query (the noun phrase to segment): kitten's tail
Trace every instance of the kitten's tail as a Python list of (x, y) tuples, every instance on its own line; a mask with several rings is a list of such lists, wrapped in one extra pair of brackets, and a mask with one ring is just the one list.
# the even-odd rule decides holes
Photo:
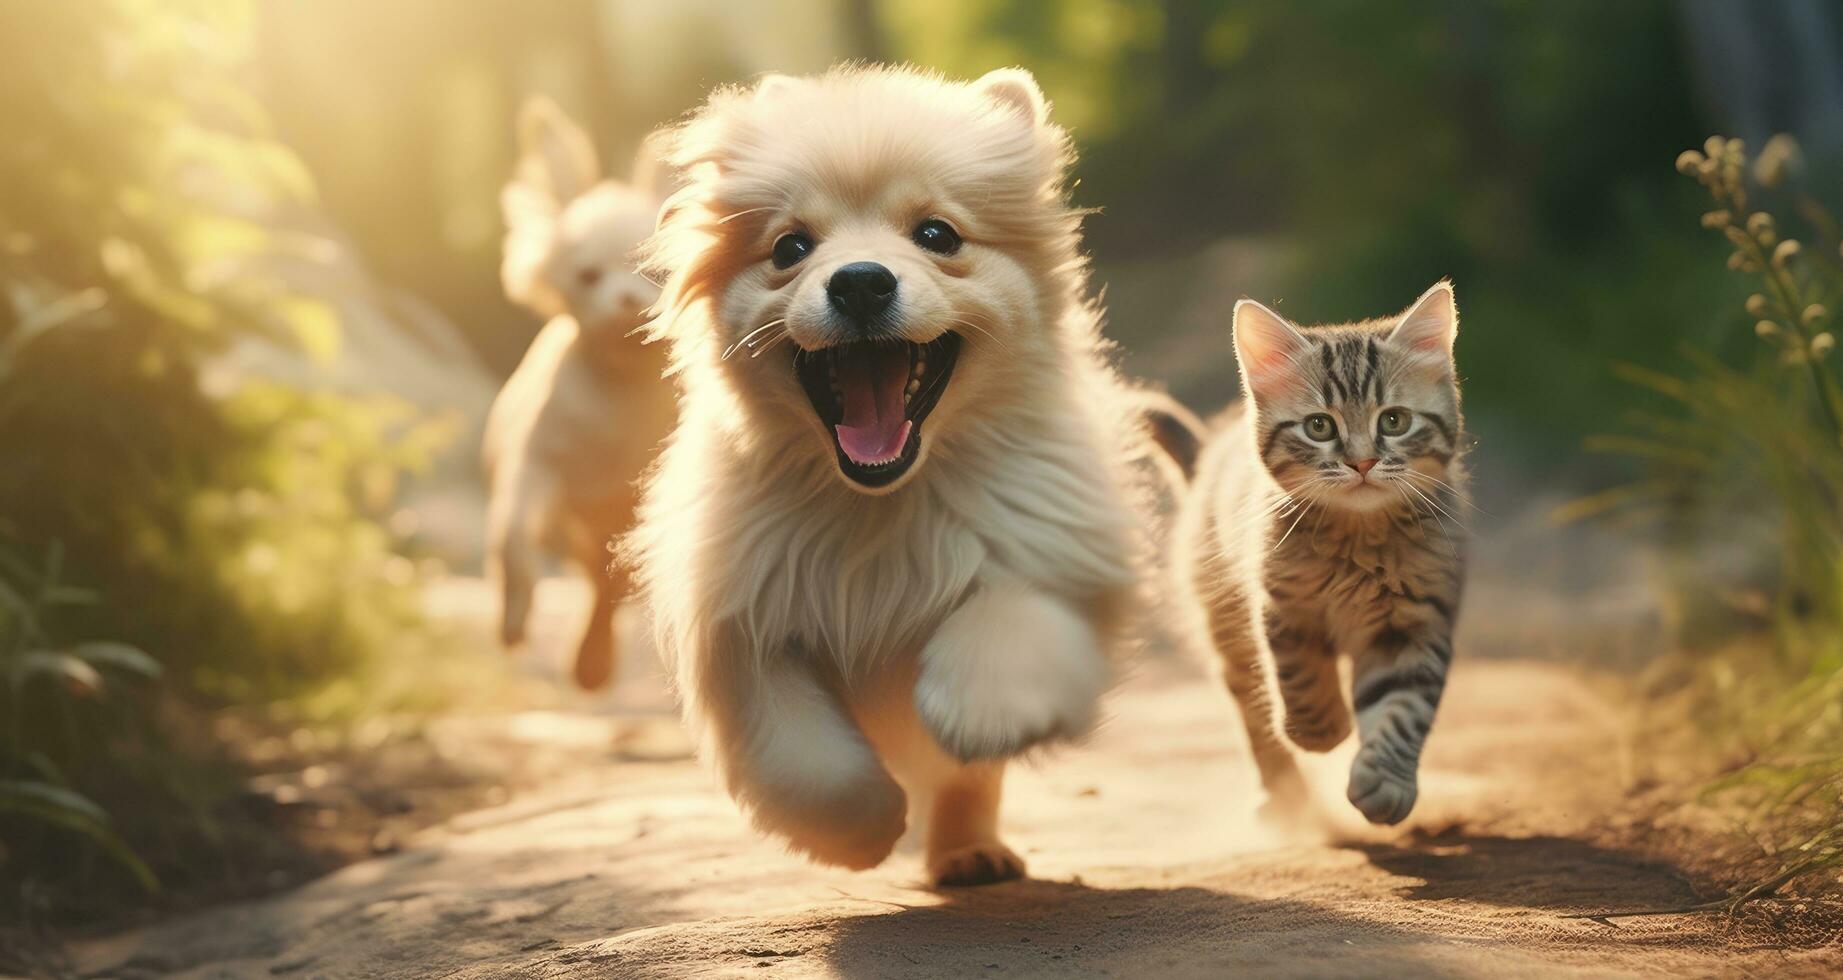
[(1180, 486), (1188, 484), (1195, 474), (1196, 465), (1206, 437), (1206, 426), (1198, 416), (1171, 396), (1160, 391), (1142, 389), (1137, 393), (1140, 408), (1152, 441), (1165, 455), (1181, 477), (1174, 481)]

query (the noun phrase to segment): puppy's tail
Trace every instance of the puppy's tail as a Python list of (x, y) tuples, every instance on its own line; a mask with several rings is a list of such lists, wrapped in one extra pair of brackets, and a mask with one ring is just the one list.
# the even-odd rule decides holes
[(1195, 474), (1197, 462), (1206, 438), (1206, 427), (1198, 416), (1171, 396), (1160, 391), (1142, 389), (1137, 394), (1139, 408), (1152, 441), (1167, 458), (1180, 476), (1175, 482), (1181, 485), (1188, 484)]

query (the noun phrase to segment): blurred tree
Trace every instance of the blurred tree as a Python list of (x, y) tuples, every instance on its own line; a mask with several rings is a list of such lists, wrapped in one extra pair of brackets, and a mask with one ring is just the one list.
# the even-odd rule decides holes
[[(338, 324), (326, 311), (264, 278), (237, 274), (242, 257), (312, 244), (277, 240), (261, 222), (266, 208), (313, 193), (297, 160), (265, 132), (262, 113), (236, 76), (252, 21), (243, 2), (196, 2), (175, 6), (112, 0), (78, 5), (7, 4), (0, 8), (0, 99), (13, 108), (10, 139), (0, 148), (0, 278), (8, 292), (0, 313), (0, 343), (11, 368), (0, 380), (0, 443), (10, 464), (0, 471), (0, 512), (32, 552), (61, 539), (76, 569), (116, 600), (85, 613), (177, 657), (215, 664), (229, 676), (272, 669), (310, 675), (344, 655), (355, 621), (345, 598), (352, 581), (319, 591), (302, 581), (306, 556), (277, 552), (282, 534), (363, 576), (391, 553), (364, 514), (387, 503), (392, 470), (400, 463), (382, 410), (227, 376), (208, 391), (205, 369), (241, 338), (261, 337), (329, 357), (338, 345)], [(268, 616), (302, 627), (302, 616), (320, 620), (311, 634), (288, 636)]]
[(888, 50), (875, 0), (841, 0), (841, 6), (847, 57), (868, 61), (882, 61), (888, 58)]
[(1698, 70), (1696, 81), (1703, 96), (1731, 132), (1757, 147), (1776, 132), (1798, 132), (1807, 150), (1822, 159), (1843, 151), (1843, 56), (1835, 7), (1812, 0), (1771, 0), (1741, 5), (1712, 0), (1685, 0), (1684, 23)]
[[(1245, 0), (1083, 0), (1051, 6), (1015, 0), (885, 0), (896, 54), (967, 76), (1010, 61), (1034, 68), (1082, 147), (1078, 200), (1105, 208), (1088, 226), (1101, 278), (1111, 285), (1112, 330), (1136, 350), (1178, 344), (1184, 355), (1162, 361), (1180, 391), (1202, 402), (1221, 402), (1235, 392), (1232, 361), (1195, 356), (1201, 348), (1170, 334), (1172, 323), (1198, 330), (1193, 307), (1223, 321), (1234, 296), (1257, 288), (1306, 322), (1369, 316), (1399, 308), (1435, 278), (1454, 276), (1468, 321), (1485, 325), (1462, 339), (1470, 405), (1481, 424), (1552, 453), (1591, 431), (1618, 388), (1599, 366), (1606, 358), (1639, 356), (1656, 345), (1659, 323), (1705, 338), (1720, 335), (1711, 316), (1734, 287), (1681, 272), (1711, 250), (1673, 221), (1683, 194), (1655, 164), (1700, 139), (1708, 115), (1696, 101), (1679, 5), (1660, 0), (1623, 4), (1497, 0), (1406, 5), (1360, 0), (1288, 5)], [(1222, 265), (1209, 243), (1247, 239), (1273, 269)], [(1137, 278), (1166, 284), (1156, 289), (1135, 288)]]

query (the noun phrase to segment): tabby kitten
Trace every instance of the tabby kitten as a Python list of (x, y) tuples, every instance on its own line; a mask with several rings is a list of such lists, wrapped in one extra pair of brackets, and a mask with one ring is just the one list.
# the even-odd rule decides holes
[[(1227, 684), (1238, 701), (1269, 800), (1265, 813), (1289, 817), (1306, 805), (1308, 795), (1295, 758), (1277, 735), (1263, 646), (1272, 654), (1289, 739), (1306, 750), (1327, 751), (1347, 737), (1353, 707), (1360, 747), (1352, 767), (1347, 796), (1371, 823), (1394, 824), (1407, 817), (1417, 798), (1417, 764), (1445, 684), (1464, 567), (1466, 483), (1460, 456), (1464, 440), (1452, 353), (1458, 318), (1450, 283), (1440, 282), (1396, 318), (1300, 329), (1259, 303), (1244, 299), (1234, 307), (1234, 341), (1247, 399), (1227, 412), (1204, 451), (1176, 529), (1174, 568), (1206, 634), (1225, 661)], [(1353, 698), (1347, 707), (1338, 673), (1340, 654), (1352, 660)]]

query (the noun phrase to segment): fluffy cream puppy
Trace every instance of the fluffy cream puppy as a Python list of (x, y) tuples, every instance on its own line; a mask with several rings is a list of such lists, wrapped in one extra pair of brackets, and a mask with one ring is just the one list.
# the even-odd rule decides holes
[(510, 646), (522, 641), (544, 554), (563, 556), (581, 567), (594, 584), (594, 603), (574, 661), (574, 677), (587, 689), (607, 684), (616, 663), (613, 609), (629, 590), (623, 570), (609, 567), (609, 543), (632, 526), (638, 480), (672, 426), (676, 409), (663, 345), (646, 345), (639, 329), (659, 290), (634, 269), (634, 250), (653, 232), (662, 194), (661, 170), (644, 147), (630, 182), (603, 179), (589, 138), (547, 101), (535, 100), (524, 107), (520, 122), (522, 153), (517, 175), (501, 195), (508, 226), (501, 277), (509, 297), (550, 318), (491, 407), (483, 456), (490, 481), (487, 539), (487, 568), (502, 590), (501, 638)]
[(680, 692), (731, 792), (759, 828), (820, 861), (861, 869), (881, 863), (904, 832), (910, 796), (927, 823), (926, 864), (938, 884), (978, 884), (1022, 875), (1024, 862), (997, 837), (1000, 782), (1006, 758), (1087, 732), (1128, 631), (1144, 558), (1133, 461), (1145, 449), (1138, 403), (1106, 363), (1065, 180), (1072, 150), (1028, 72), (1002, 69), (967, 85), (897, 68), (841, 68), (815, 78), (768, 77), (753, 87), (720, 90), (672, 136), (672, 157), (688, 184), (667, 203), (647, 260), (666, 278), (656, 330), (670, 341), (683, 388), (682, 417), (649, 485), (630, 548), (662, 652), (676, 663)]

